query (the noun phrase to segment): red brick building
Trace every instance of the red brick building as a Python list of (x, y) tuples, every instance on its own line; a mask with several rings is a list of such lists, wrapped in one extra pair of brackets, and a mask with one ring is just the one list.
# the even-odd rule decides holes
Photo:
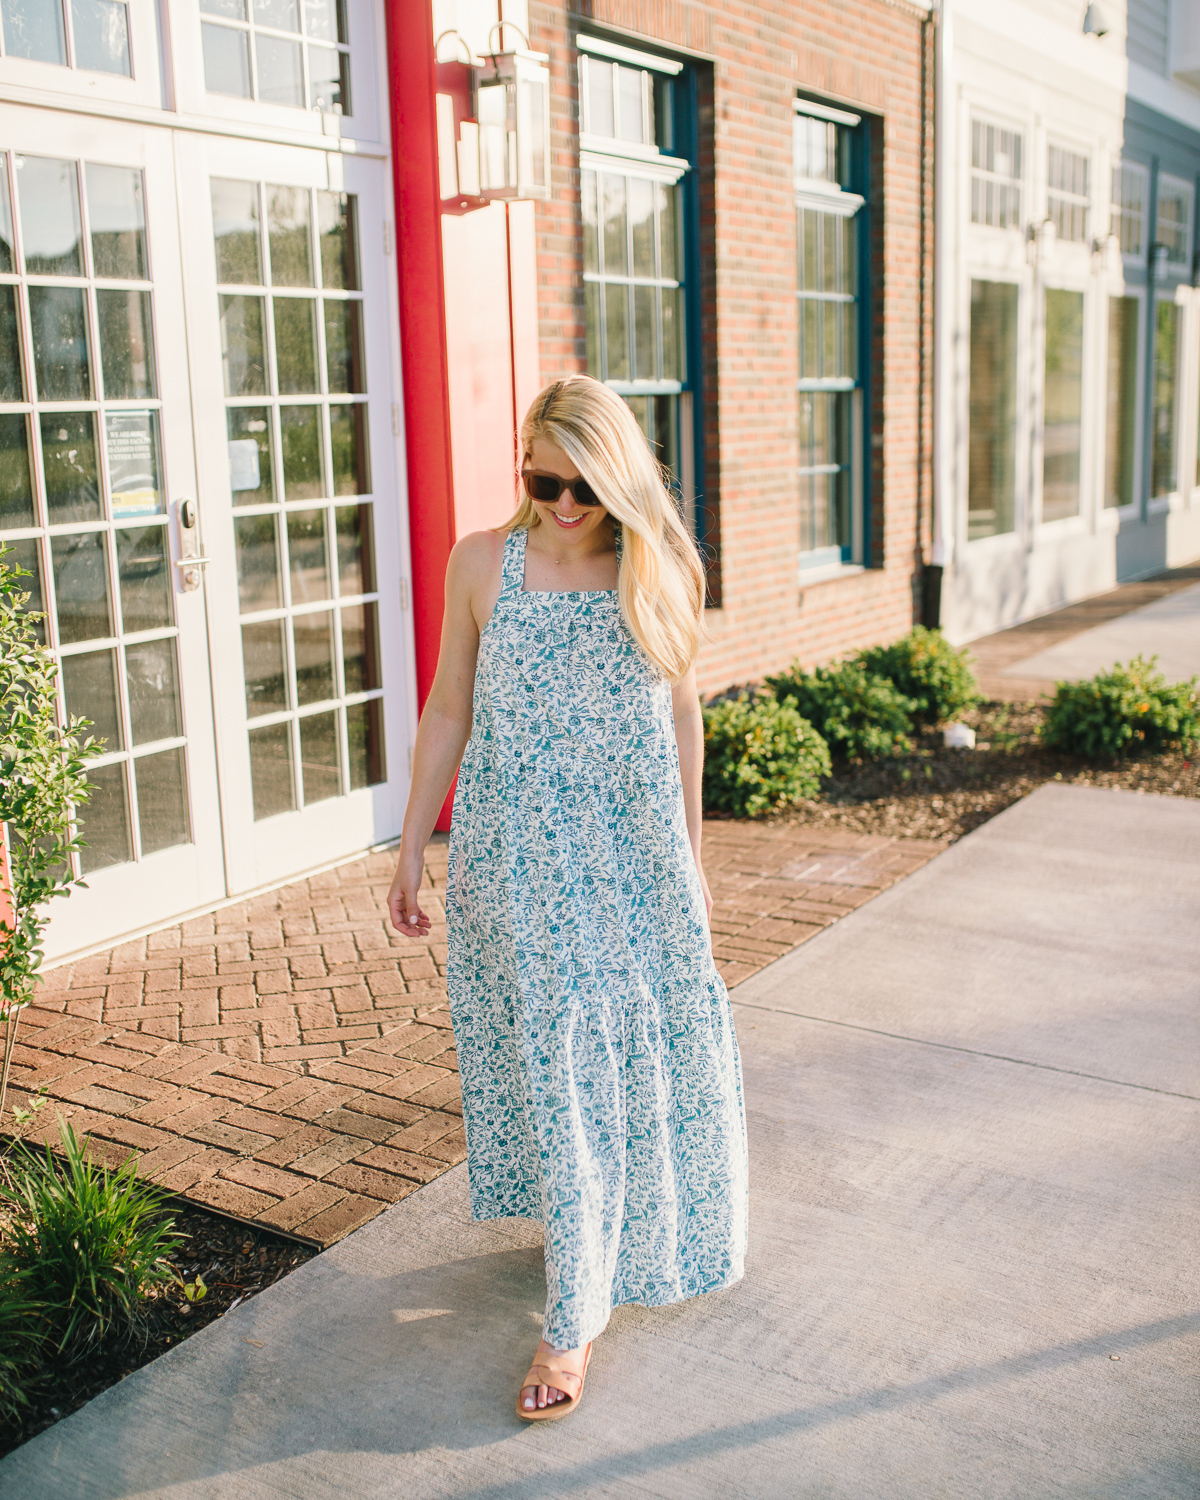
[[(435, 7), (439, 93), (452, 88), (456, 59), (503, 47), (543, 54), (549, 82), (549, 196), (530, 203), (485, 204), (447, 183), (447, 134), (442, 135), (441, 183), (450, 387), (468, 366), (478, 375), (489, 312), (460, 269), (508, 255), (512, 381), (503, 396), (517, 410), (532, 387), (559, 372), (590, 370), (628, 398), (674, 474), (710, 569), (710, 639), (700, 663), (703, 691), (756, 678), (799, 655), (807, 664), (901, 634), (917, 619), (930, 519), (933, 27), (929, 11), (905, 0), (810, 5), (613, 0), (503, 7), (503, 28), (485, 36), (476, 8), (441, 0)], [(461, 491), (480, 482), (480, 414), (496, 397), (476, 380), (472, 399), (449, 399), (455, 513), (480, 518), (479, 498)], [(497, 517), (507, 509), (511, 455), (499, 453), (490, 475)], [(475, 138), (461, 97), (455, 112), (457, 166)], [(419, 483), (411, 484), (414, 535), (422, 526)], [(528, 310), (536, 304), (537, 346), (531, 346)]]

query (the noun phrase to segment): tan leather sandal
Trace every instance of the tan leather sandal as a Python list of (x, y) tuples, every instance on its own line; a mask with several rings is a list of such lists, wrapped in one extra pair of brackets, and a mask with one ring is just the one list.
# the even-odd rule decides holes
[[(554, 1421), (572, 1413), (580, 1404), (590, 1358), (592, 1346), (590, 1342), (586, 1347), (583, 1371), (579, 1373), (567, 1369), (559, 1356), (551, 1356), (540, 1362), (533, 1363), (517, 1394), (516, 1415), (524, 1421)], [(546, 1386), (563, 1392), (568, 1398), (543, 1407), (524, 1408), (520, 1394), (527, 1388)], [(572, 1382), (572, 1389), (566, 1389), (562, 1381)]]

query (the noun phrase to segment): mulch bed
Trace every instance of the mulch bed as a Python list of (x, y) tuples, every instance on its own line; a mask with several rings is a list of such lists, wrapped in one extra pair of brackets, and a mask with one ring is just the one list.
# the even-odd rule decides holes
[[(1096, 766), (1042, 747), (1036, 735), (1046, 710), (1041, 704), (988, 702), (962, 717), (978, 733), (975, 750), (946, 750), (940, 733), (923, 735), (911, 754), (860, 766), (840, 767), (826, 784), (822, 798), (777, 816), (776, 821), (892, 838), (955, 841), (1047, 781), (1200, 798), (1200, 761), (1177, 752), (1134, 757), (1110, 766)], [(293, 1270), (317, 1252), (313, 1247), (177, 1202), (170, 1207), (178, 1229), (189, 1237), (175, 1267), (188, 1282), (199, 1272), (209, 1291), (202, 1301), (190, 1304), (176, 1287), (154, 1300), (146, 1343), (100, 1348), (92, 1356), (68, 1367), (48, 1369), (33, 1393), (33, 1403), (20, 1427), (0, 1427), (0, 1455), (82, 1406), (86, 1401)]]
[(150, 1301), (146, 1342), (112, 1342), (69, 1365), (49, 1364), (28, 1390), (32, 1401), (19, 1425), (0, 1425), (0, 1457), (85, 1404), (88, 1400), (270, 1285), (318, 1253), (315, 1247), (175, 1201), (166, 1205), (178, 1233), (186, 1238), (180, 1254), (170, 1262), (185, 1281), (194, 1282), (198, 1272), (208, 1291), (200, 1301), (189, 1302), (179, 1286), (170, 1287)]
[(1189, 757), (1178, 751), (1129, 758), (1116, 764), (1098, 765), (1043, 748), (1036, 734), (1045, 716), (1045, 706), (1034, 702), (987, 702), (961, 717), (977, 733), (975, 750), (947, 750), (940, 732), (923, 735), (911, 754), (863, 765), (836, 768), (819, 801), (806, 802), (778, 817), (785, 822), (900, 838), (956, 840), (1048, 781), (1177, 796), (1200, 797), (1200, 759), (1194, 746)]

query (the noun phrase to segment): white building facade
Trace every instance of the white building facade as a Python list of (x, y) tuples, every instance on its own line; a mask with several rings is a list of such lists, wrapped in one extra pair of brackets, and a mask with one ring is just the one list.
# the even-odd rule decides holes
[(939, 35), (937, 465), (933, 563), (943, 565), (941, 621), (950, 637), (961, 642), (1200, 555), (1200, 293), (1197, 289), (1197, 189), (1200, 182), (1200, 5), (1190, 0), (1043, 0), (946, 0)]
[(415, 710), (406, 593), (408, 535), (400, 412), (397, 294), (384, 16), (380, 0), (0, 0), (0, 538), (25, 568), (61, 671), (62, 713), (85, 715), (105, 742), (82, 818), (84, 888), (54, 906), (48, 955), (75, 954), (287, 879), (396, 835), (401, 823)]

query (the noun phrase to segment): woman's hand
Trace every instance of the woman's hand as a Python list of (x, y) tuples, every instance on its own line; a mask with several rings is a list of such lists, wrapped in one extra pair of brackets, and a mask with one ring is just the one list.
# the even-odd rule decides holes
[(419, 892), (424, 873), (423, 857), (413, 857), (403, 850), (388, 894), (387, 903), (392, 926), (402, 935), (411, 938), (422, 938), (428, 934), (432, 925), (430, 917), (422, 910), (419, 900)]

